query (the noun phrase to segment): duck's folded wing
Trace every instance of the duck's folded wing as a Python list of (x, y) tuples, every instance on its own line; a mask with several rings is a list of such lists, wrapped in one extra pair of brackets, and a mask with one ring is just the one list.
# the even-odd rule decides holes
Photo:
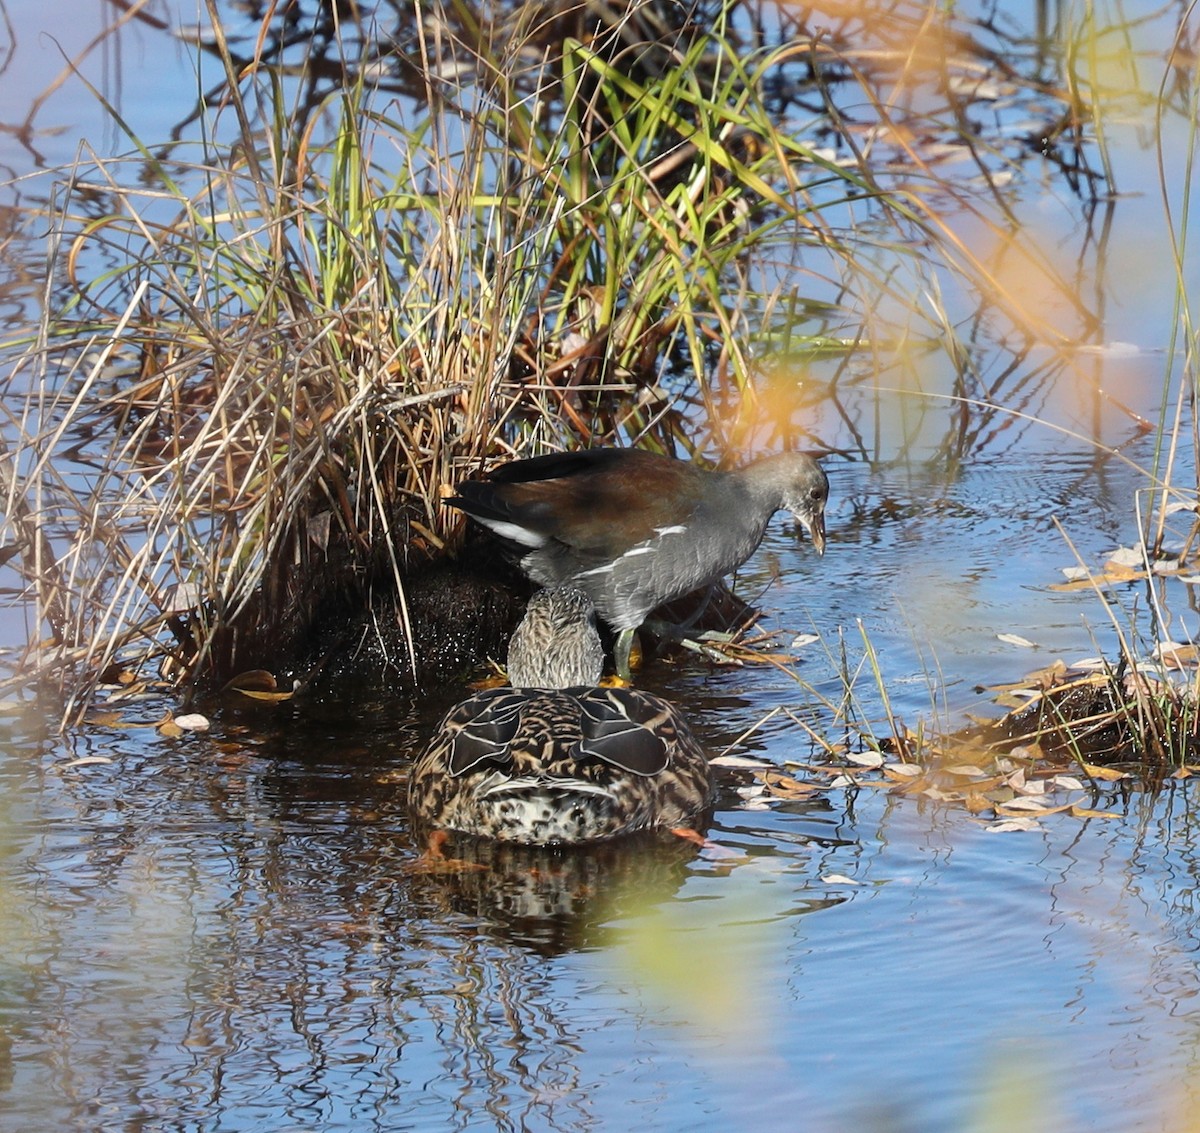
[(661, 728), (664, 723), (663, 702), (632, 689), (605, 688), (591, 690), (580, 695), (581, 726), (580, 755), (596, 758), (633, 774), (648, 776), (662, 774), (670, 761), (670, 749)]
[(511, 763), (510, 747), (520, 727), (522, 708), (527, 698), (511, 688), (499, 688), (480, 692), (457, 705), (444, 719), (441, 731), (450, 738), (449, 774), (461, 777), (486, 762), (505, 764)]

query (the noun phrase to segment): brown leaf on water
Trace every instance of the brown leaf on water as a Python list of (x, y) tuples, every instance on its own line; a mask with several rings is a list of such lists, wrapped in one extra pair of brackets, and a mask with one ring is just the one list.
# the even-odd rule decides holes
[(167, 738), (179, 738), (184, 734), (184, 730), (170, 718), (166, 718), (157, 724), (156, 729), (159, 734)]
[(1063, 592), (1086, 590), (1112, 583), (1119, 583), (1148, 578), (1148, 573), (1144, 570), (1139, 570), (1115, 560), (1108, 560), (1100, 572), (1086, 579), (1079, 579), (1061, 583), (1050, 584), (1047, 588), (1052, 591)]
[(272, 673), (266, 670), (258, 669), (243, 672), (230, 679), (222, 688), (220, 692), (233, 691), (246, 692), (251, 690), (269, 692), (277, 691), (278, 685), (276, 679)]
[(923, 789), (920, 793), (923, 795), (936, 801), (953, 802), (963, 801), (965, 797), (962, 792), (951, 790), (946, 790), (936, 787), (929, 786)]
[[(995, 702), (1002, 708), (1024, 708), (1032, 698), (1031, 696), (1020, 696), (1015, 693), (1002, 693), (994, 697)], [(992, 723), (989, 719), (988, 724)]]
[(1082, 770), (1091, 778), (1109, 781), (1116, 781), (1128, 778), (1128, 773), (1117, 769), (1085, 763), (1080, 764)]
[(965, 809), (972, 814), (976, 814), (991, 810), (993, 809), (993, 803), (982, 794), (975, 792), (971, 792), (966, 797), (964, 801)]
[(1046, 690), (1055, 687), (1064, 679), (1068, 671), (1066, 663), (1062, 659), (1058, 659), (1049, 665), (1041, 669), (1035, 670), (1018, 682), (989, 686), (989, 691), (999, 693), (1011, 693), (1032, 688)]
[(967, 789), (973, 793), (977, 793), (982, 794), (986, 792), (992, 791), (1001, 786), (1006, 784), (1007, 776), (997, 775), (992, 775), (980, 779), (976, 779), (962, 785)]
[(766, 770), (758, 773), (758, 777), (762, 780), (768, 792), (774, 797), (792, 799), (806, 799), (819, 792), (824, 788), (817, 785), (800, 781), (777, 771)]
[(995, 703), (1001, 707), (1017, 710), (1022, 709), (1029, 705), (1036, 694), (1026, 689), (1026, 695), (1020, 695), (1016, 692), (1007, 692), (998, 694), (993, 698)]
[(294, 691), (279, 691), (271, 692), (252, 689), (236, 689), (242, 696), (264, 702), (277, 702), (289, 700), (294, 696)]
[(108, 666), (99, 676), (98, 683), (106, 685), (112, 685), (127, 686), (133, 684), (137, 679), (136, 673), (117, 662)]
[(1166, 668), (1179, 670), (1196, 667), (1200, 660), (1200, 648), (1193, 644), (1160, 643), (1155, 649), (1155, 653)]
[(1070, 808), (1071, 813), (1074, 817), (1085, 818), (1118, 818), (1122, 817), (1119, 813), (1094, 810), (1076, 805)]

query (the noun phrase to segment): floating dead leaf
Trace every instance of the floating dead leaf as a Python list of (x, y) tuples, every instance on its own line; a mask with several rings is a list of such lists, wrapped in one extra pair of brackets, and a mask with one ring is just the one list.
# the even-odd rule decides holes
[(1013, 818), (1002, 821), (988, 823), (984, 826), (984, 830), (989, 833), (1003, 833), (1038, 830), (1038, 825), (1035, 819), (1028, 818)]
[(1141, 566), (1145, 560), (1145, 556), (1141, 547), (1120, 547), (1110, 555), (1106, 563), (1106, 569), (1110, 566), (1119, 566), (1129, 568), (1135, 568)]
[(1081, 790), (1085, 789), (1084, 783), (1074, 776), (1062, 775), (1056, 775), (1050, 781), (1055, 787), (1065, 790)]
[(102, 685), (110, 685), (127, 686), (133, 684), (138, 678), (133, 671), (118, 663), (114, 663), (106, 667), (99, 676), (98, 683)]
[(1095, 810), (1079, 806), (1073, 806), (1069, 809), (1074, 817), (1085, 818), (1119, 818), (1123, 816), (1115, 812), (1108, 812)]
[[(1092, 588), (1093, 583), (1090, 579), (1079, 579), (1062, 583), (1052, 583), (1047, 586), (1048, 590), (1056, 592), (1071, 592), (1087, 590)], [(1099, 583), (1101, 579), (1097, 578), (1095, 583)]]
[(1035, 779), (1026, 781), (1019, 786), (1014, 786), (1014, 790), (1022, 796), (1031, 797), (1045, 796), (1045, 780)]
[(821, 881), (828, 884), (838, 884), (856, 886), (862, 884), (860, 882), (841, 874), (833, 873), (822, 875)]
[(1107, 584), (1127, 582), (1148, 577), (1148, 572), (1143, 569), (1135, 569), (1143, 563), (1140, 552), (1131, 551), (1137, 558), (1127, 563), (1119, 560), (1116, 554), (1106, 562), (1100, 572), (1066, 582), (1048, 585), (1050, 591), (1067, 592), (1090, 589), (1096, 586), (1103, 586)]
[(1064, 680), (1068, 671), (1066, 663), (1061, 659), (1056, 659), (1053, 663), (1030, 673), (1020, 682), (990, 686), (988, 691), (999, 693), (1024, 693), (1031, 696), (1056, 686)]
[(197, 713), (190, 713), (177, 716), (174, 719), (175, 724), (180, 728), (186, 731), (208, 731), (210, 727), (210, 720), (204, 715)]
[(264, 690), (250, 689), (237, 689), (241, 696), (264, 702), (279, 702), (291, 699), (294, 695), (294, 690), (269, 692)]
[(1172, 642), (1161, 642), (1154, 648), (1154, 654), (1168, 669), (1182, 669), (1194, 667), (1200, 662), (1200, 649), (1196, 645)]
[(907, 763), (884, 764), (882, 768), (883, 775), (893, 779), (908, 781), (913, 779), (922, 774), (923, 769), (919, 765)]
[(87, 756), (74, 759), (61, 764), (56, 765), (58, 770), (64, 770), (84, 766), (104, 764), (110, 764), (114, 761), (109, 757), (101, 756)]
[(767, 791), (774, 797), (790, 799), (802, 799), (810, 797), (824, 788), (798, 780), (779, 772), (767, 770), (760, 774)]
[(1176, 576), (1183, 572), (1184, 569), (1182, 561), (1176, 558), (1167, 557), (1155, 561), (1151, 566), (1151, 572), (1156, 576)]
[(1010, 692), (1000, 693), (993, 698), (995, 703), (1001, 707), (1010, 709), (1019, 710), (1025, 708), (1033, 698), (1039, 697), (1043, 694), (1040, 690), (1026, 689), (1021, 689)]
[(1187, 779), (1193, 776), (1193, 772), (1186, 767), (1180, 767), (1170, 774), (1169, 778), (1180, 780)]
[(715, 766), (753, 770), (767, 768), (771, 765), (763, 761), (736, 755), (722, 755), (714, 757), (709, 760), (710, 765)]
[(815, 634), (807, 633), (809, 634), (800, 634), (793, 638), (790, 644), (790, 648), (795, 650), (820, 641), (820, 637)]
[(275, 691), (278, 687), (276, 679), (272, 673), (266, 670), (259, 669), (245, 671), (231, 678), (220, 691), (245, 691), (249, 690), (266, 691)]
[(962, 784), (963, 788), (975, 793), (984, 793), (1006, 785), (1006, 776), (1000, 775), (992, 775), (979, 779), (972, 779), (969, 783)]
[(1048, 805), (1036, 799), (1024, 797), (1017, 797), (1005, 803), (997, 804), (995, 808), (997, 814), (1006, 816), (1021, 815), (1034, 816), (1039, 818), (1067, 811), (1072, 809), (1072, 804), (1065, 804), (1054, 806)]
[(977, 814), (993, 809), (993, 804), (984, 795), (977, 792), (970, 792), (964, 800), (965, 809), (972, 814)]
[(1035, 643), (1019, 635), (1010, 633), (999, 633), (996, 638), (1002, 642), (1025, 648), (1037, 648)]
[(941, 788), (931, 786), (921, 790), (921, 794), (936, 801), (955, 802), (962, 801), (965, 797), (962, 792), (950, 790), (945, 790)]
[(857, 766), (867, 768), (877, 768), (883, 765), (884, 761), (882, 754), (874, 751), (866, 751), (862, 752), (846, 752), (844, 758)]
[(168, 718), (160, 722), (155, 726), (159, 734), (167, 738), (179, 738), (184, 734), (184, 730), (172, 719)]
[(1086, 763), (1082, 763), (1081, 768), (1089, 777), (1106, 781), (1116, 781), (1130, 777), (1127, 773), (1114, 768), (1104, 767)]
[(962, 777), (981, 778), (985, 776), (986, 772), (981, 767), (971, 764), (957, 764), (942, 768), (943, 771), (951, 775)]

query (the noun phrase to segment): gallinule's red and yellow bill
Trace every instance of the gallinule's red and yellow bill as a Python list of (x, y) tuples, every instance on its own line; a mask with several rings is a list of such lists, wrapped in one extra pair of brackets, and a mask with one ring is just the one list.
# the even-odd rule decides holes
[(500, 466), (483, 479), (462, 482), (445, 502), (462, 510), (500, 536), (526, 549), (519, 565), (533, 581), (544, 586), (570, 584), (586, 592), (601, 617), (619, 634), (613, 650), (617, 674), (627, 680), (633, 633), (655, 607), (713, 583), (743, 563), (761, 543), (768, 521), (777, 510), (788, 509), (808, 532), (819, 555), (825, 547), (824, 513), (829, 483), (820, 465), (806, 454), (786, 453), (761, 459), (735, 471), (708, 471), (693, 463), (633, 449), (597, 448), (516, 461)]
[(489, 838), (538, 845), (590, 843), (653, 827), (690, 828), (711, 802), (712, 779), (706, 754), (671, 703), (634, 688), (599, 688), (603, 654), (592, 604), (580, 590), (551, 587), (535, 593), (510, 645), (508, 667), (514, 687), (488, 689), (472, 696), (451, 710), (412, 769), (408, 798), (414, 818), (438, 831), (454, 830)]

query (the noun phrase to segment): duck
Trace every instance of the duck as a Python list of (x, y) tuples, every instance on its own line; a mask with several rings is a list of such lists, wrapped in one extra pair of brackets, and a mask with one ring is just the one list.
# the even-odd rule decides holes
[(435, 832), (456, 832), (494, 840), (540, 846), (585, 845), (659, 827), (696, 838), (712, 799), (713, 779), (707, 755), (678, 709), (665, 699), (631, 687), (599, 687), (604, 657), (593, 603), (580, 588), (551, 586), (534, 593), (507, 650), (510, 685), (478, 691), (450, 709), (413, 765), (407, 797), (412, 818)]
[(761, 543), (769, 520), (778, 510), (789, 510), (821, 556), (826, 546), (825, 513), (830, 483), (820, 464), (808, 454), (791, 451), (769, 456), (732, 471), (707, 470), (694, 462), (631, 448), (598, 447), (507, 462), (480, 479), (460, 481), (443, 502), (460, 510), (517, 549), (519, 566), (527, 577), (540, 586), (570, 585), (586, 593), (601, 618), (617, 633), (612, 655), (617, 676), (628, 682), (633, 636), (652, 610), (686, 594), (709, 587), (744, 563)]

